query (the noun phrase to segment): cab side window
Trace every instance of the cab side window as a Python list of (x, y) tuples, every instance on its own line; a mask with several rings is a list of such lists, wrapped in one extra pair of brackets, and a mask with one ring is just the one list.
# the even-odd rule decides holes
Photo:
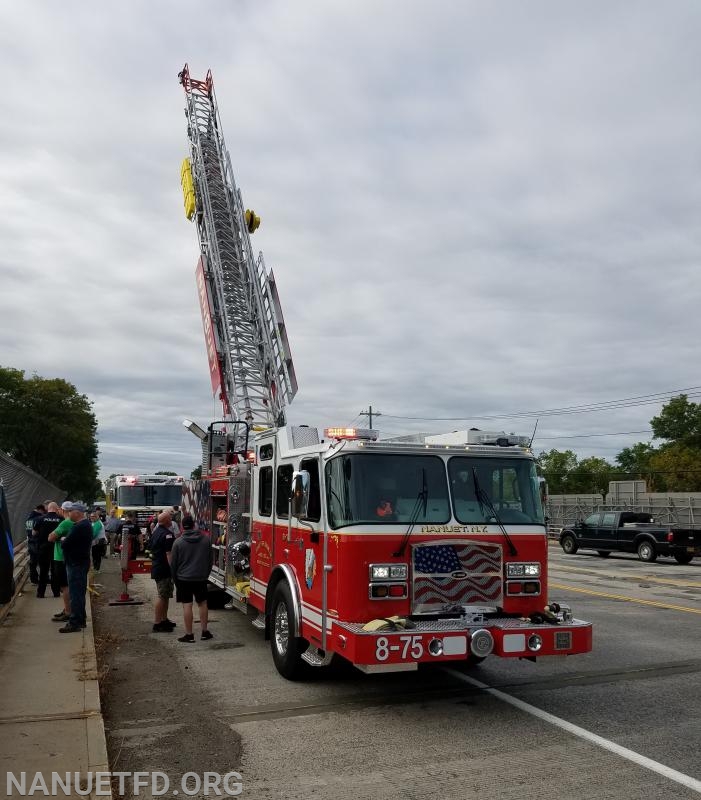
[(596, 513), (588, 516), (584, 521), (585, 525), (592, 527), (596, 527), (599, 523), (600, 514)]
[(310, 478), (310, 486), (308, 510), (306, 519), (310, 521), (319, 521), (321, 517), (321, 504), (320, 491), (319, 468), (317, 459), (308, 459), (301, 462), (300, 469), (308, 471)]
[(292, 482), (293, 468), (292, 464), (286, 464), (278, 467), (277, 474), (276, 516), (284, 517), (288, 516)]
[(260, 470), (259, 476), (259, 515), (271, 517), (273, 504), (273, 471), (272, 467), (265, 467)]
[(601, 525), (604, 527), (613, 527), (616, 516), (615, 513), (605, 513), (602, 520)]

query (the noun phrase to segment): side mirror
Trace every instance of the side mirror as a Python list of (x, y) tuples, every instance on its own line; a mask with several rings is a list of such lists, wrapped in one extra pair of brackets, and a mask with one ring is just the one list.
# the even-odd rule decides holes
[(310, 485), (310, 476), (308, 471), (302, 470), (303, 471), (294, 472), (292, 480), (290, 500), (290, 511), (291, 515), (298, 518), (302, 518), (306, 517), (308, 509)]

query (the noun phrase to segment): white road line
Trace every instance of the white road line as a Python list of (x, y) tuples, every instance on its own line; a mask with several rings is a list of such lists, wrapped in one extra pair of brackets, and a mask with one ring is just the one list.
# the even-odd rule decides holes
[(580, 727), (507, 694), (491, 687), (454, 669), (444, 668), (445, 672), (458, 679), (490, 694), (498, 699), (576, 736), (594, 744), (634, 763), (680, 784), (701, 794), (701, 781), (664, 765)]

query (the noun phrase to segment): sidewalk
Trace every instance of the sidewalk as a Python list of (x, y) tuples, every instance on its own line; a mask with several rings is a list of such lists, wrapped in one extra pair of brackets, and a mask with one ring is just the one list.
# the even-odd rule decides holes
[(0, 795), (6, 790), (6, 772), (27, 773), (27, 790), (36, 772), (41, 772), (50, 787), (51, 773), (105, 772), (109, 771), (103, 721), (101, 712), (93, 634), (92, 616), (89, 599), (86, 605), (88, 615), (87, 626), (83, 633), (63, 634), (58, 633), (59, 624), (51, 621), (51, 615), (60, 609), (60, 601), (52, 598), (39, 599), (34, 596), (34, 587), (28, 583), (0, 628)]

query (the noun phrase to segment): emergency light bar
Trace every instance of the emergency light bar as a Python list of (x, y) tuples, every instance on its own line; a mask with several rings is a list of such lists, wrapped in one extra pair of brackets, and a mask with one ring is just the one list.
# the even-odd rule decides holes
[(338, 427), (333, 427), (324, 429), (325, 438), (341, 440), (363, 440), (376, 441), (378, 437), (378, 431), (370, 429), (362, 429)]
[(181, 484), (185, 481), (183, 476), (160, 475), (125, 475), (115, 477), (115, 482), (117, 486), (126, 485), (136, 486), (134, 485), (161, 484), (171, 485), (176, 484)]
[(476, 429), (456, 431), (446, 434), (430, 435), (425, 437), (425, 444), (444, 444), (450, 446), (461, 446), (473, 444), (507, 447), (514, 446), (529, 446), (531, 437), (518, 435), (512, 433), (489, 431), (483, 431)]

